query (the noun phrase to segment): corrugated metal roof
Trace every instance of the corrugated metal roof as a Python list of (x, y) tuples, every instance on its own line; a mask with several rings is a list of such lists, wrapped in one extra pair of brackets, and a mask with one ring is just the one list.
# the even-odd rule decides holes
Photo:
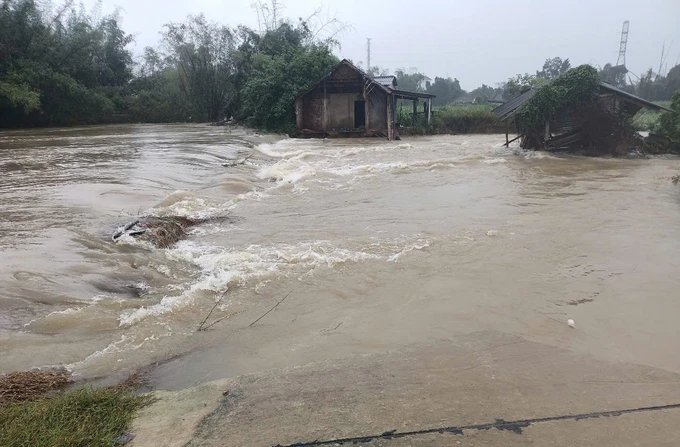
[(419, 98), (432, 98), (436, 97), (436, 95), (425, 93), (414, 92), (399, 90), (394, 89), (392, 92), (396, 98), (409, 99), (413, 100)]
[(396, 76), (390, 75), (386, 75), (384, 76), (374, 76), (373, 79), (376, 82), (384, 86), (392, 89), (396, 87), (397, 85), (397, 80)]
[(538, 88), (534, 87), (494, 109), (493, 108), (493, 112), (498, 116), (501, 121), (504, 121), (508, 119), (513, 117), (519, 110), (522, 106), (534, 96), (538, 90)]
[(653, 110), (659, 111), (663, 110), (672, 112), (673, 110), (667, 108), (653, 103), (637, 96), (622, 90), (612, 85), (605, 82), (600, 82), (600, 90), (603, 90), (611, 92), (619, 96), (623, 96), (625, 99), (635, 103), (643, 107)]

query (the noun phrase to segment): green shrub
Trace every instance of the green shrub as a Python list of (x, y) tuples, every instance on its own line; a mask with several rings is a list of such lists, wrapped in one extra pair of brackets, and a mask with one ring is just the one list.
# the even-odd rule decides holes
[(672, 139), (676, 145), (680, 145), (680, 90), (677, 90), (673, 96), (670, 107), (674, 112), (666, 112), (661, 115), (659, 119), (658, 133)]
[(571, 105), (586, 107), (595, 101), (600, 84), (600, 80), (597, 72), (591, 65), (582, 65), (568, 71), (552, 81), (542, 86), (530, 100), (526, 102), (516, 117), (516, 121), (524, 134), (542, 126), (545, 122), (553, 119), (557, 113), (566, 106)]
[[(659, 120), (663, 112), (652, 111), (646, 109), (642, 109), (633, 117), (632, 123), (636, 130), (641, 131), (658, 132)], [(665, 107), (670, 107), (671, 103), (670, 101), (655, 101), (655, 104)]]

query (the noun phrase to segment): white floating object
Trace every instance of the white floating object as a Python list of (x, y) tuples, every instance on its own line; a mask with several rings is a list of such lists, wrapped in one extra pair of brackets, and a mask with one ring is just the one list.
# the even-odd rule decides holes
[(569, 319), (568, 318), (567, 323), (571, 328), (575, 328), (575, 323), (573, 319)]

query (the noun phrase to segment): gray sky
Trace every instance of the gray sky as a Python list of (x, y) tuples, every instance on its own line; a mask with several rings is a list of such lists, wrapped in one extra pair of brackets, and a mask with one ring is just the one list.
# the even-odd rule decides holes
[[(415, 67), (430, 77), (449, 76), (458, 78), (463, 88), (469, 91), (483, 83), (492, 85), (518, 73), (533, 72), (541, 67), (546, 58), (558, 56), (571, 59), (573, 65), (584, 63), (603, 65), (607, 62), (616, 63), (623, 20), (630, 20), (627, 60), (628, 69), (639, 75), (648, 68), (658, 69), (662, 45), (671, 46), (667, 62), (669, 68), (676, 64), (680, 55), (680, 0), (465, 0), (344, 0), (340, 1), (280, 0), (285, 4), (284, 15), (294, 19), (308, 15), (319, 6), (355, 28), (341, 36), (342, 49), (335, 52), (339, 57), (366, 62), (366, 37), (372, 37), (372, 64), (391, 69)], [(123, 8), (123, 28), (136, 36), (135, 53), (139, 53), (144, 46), (157, 44), (163, 23), (181, 21), (189, 14), (204, 13), (210, 19), (234, 26), (241, 24), (257, 27), (257, 18), (249, 0), (104, 0), (104, 12), (110, 12), (116, 5)], [(86, 6), (94, 5), (95, 0), (83, 0)]]

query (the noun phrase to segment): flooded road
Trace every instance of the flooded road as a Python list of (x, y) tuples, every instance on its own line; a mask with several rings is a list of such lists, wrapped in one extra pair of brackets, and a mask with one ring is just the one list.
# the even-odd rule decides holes
[[(619, 160), (520, 153), (502, 146), (500, 136), (469, 135), (410, 138), (395, 143), (379, 140), (290, 140), (233, 129), (186, 125), (115, 126), (0, 133), (0, 372), (47, 365), (65, 365), (84, 378), (123, 373), (191, 351), (181, 362), (168, 362), (158, 381), (170, 389), (237, 374), (359, 353), (378, 352), (457, 334), (492, 329), (595, 356), (680, 372), (677, 314), (680, 309), (680, 188), (668, 180), (680, 171), (679, 159)], [(140, 215), (209, 219), (168, 250), (129, 237), (113, 244), (111, 232)], [(248, 325), (290, 293), (286, 301), (254, 327)], [(195, 331), (218, 300), (208, 325), (222, 318), (207, 331)], [(576, 320), (576, 330), (565, 325), (568, 318)]]

